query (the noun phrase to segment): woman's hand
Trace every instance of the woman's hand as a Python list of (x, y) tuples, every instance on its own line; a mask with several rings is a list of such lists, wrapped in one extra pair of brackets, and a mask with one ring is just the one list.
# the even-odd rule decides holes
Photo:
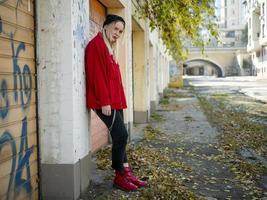
[(111, 114), (111, 106), (109, 105), (105, 105), (107, 106), (102, 106), (101, 109), (102, 109), (102, 113), (107, 116), (110, 116)]

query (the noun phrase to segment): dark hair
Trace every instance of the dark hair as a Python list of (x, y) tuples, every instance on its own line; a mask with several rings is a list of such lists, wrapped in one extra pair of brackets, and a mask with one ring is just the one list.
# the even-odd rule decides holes
[(110, 15), (107, 15), (105, 20), (103, 24), (103, 27), (110, 24), (114, 22), (118, 22), (119, 21), (123, 23), (123, 24), (125, 28), (125, 22), (123, 18), (117, 15), (113, 15), (109, 14)]

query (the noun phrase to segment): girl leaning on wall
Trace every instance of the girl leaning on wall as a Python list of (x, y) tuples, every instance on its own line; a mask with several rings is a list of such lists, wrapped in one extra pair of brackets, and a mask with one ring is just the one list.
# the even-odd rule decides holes
[(125, 28), (125, 22), (122, 17), (115, 15), (108, 15), (103, 25), (103, 32), (99, 32), (88, 44), (85, 51), (86, 90), (86, 98), (87, 108), (93, 110), (105, 124), (109, 129), (112, 140), (112, 167), (115, 171), (115, 177), (113, 182), (114, 186), (126, 191), (136, 191), (139, 187), (143, 187), (147, 185), (147, 182), (141, 180), (134, 176), (128, 163), (126, 149), (128, 133), (123, 120), (123, 109), (127, 108), (125, 96), (121, 77), (120, 68), (115, 56), (116, 54), (115, 50), (116, 43), (123, 33)]

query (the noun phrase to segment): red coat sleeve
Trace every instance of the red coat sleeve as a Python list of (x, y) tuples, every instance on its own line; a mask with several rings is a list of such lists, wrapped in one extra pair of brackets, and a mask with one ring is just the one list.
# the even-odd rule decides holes
[(103, 106), (107, 105), (111, 105), (110, 97), (109, 84), (108, 70), (107, 67), (105, 60), (105, 52), (102, 46), (102, 48), (101, 49), (101, 45), (98, 45), (94, 43), (93, 44), (89, 44), (87, 49), (86, 50), (86, 66), (87, 70), (86, 71), (86, 75), (88, 78), (87, 84), (91, 84), (88, 88), (92, 90), (87, 92), (93, 92), (96, 99), (95, 100), (99, 105)]

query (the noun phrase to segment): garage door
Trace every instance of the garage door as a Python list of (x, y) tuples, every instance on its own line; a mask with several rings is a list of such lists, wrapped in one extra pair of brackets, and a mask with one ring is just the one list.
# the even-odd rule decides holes
[(36, 87), (35, 55), (34, 28), (34, 9), (33, 0), (0, 0), (0, 200), (8, 199), (12, 200), (21, 199), (38, 199), (38, 166), (37, 151), (38, 147), (37, 142), (36, 115)]
[[(91, 132), (90, 130), (91, 136), (91, 151), (94, 152), (98, 150), (100, 148), (108, 143), (108, 133), (107, 129), (105, 125), (97, 116), (92, 110), (91, 112)], [(102, 29), (102, 25), (105, 19), (106, 13), (106, 9), (99, 1), (95, 0), (90, 0), (90, 39), (91, 39)]]
[(97, 0), (89, 0), (90, 12), (90, 39), (92, 39), (98, 32), (102, 30), (102, 26), (106, 16), (106, 7)]

